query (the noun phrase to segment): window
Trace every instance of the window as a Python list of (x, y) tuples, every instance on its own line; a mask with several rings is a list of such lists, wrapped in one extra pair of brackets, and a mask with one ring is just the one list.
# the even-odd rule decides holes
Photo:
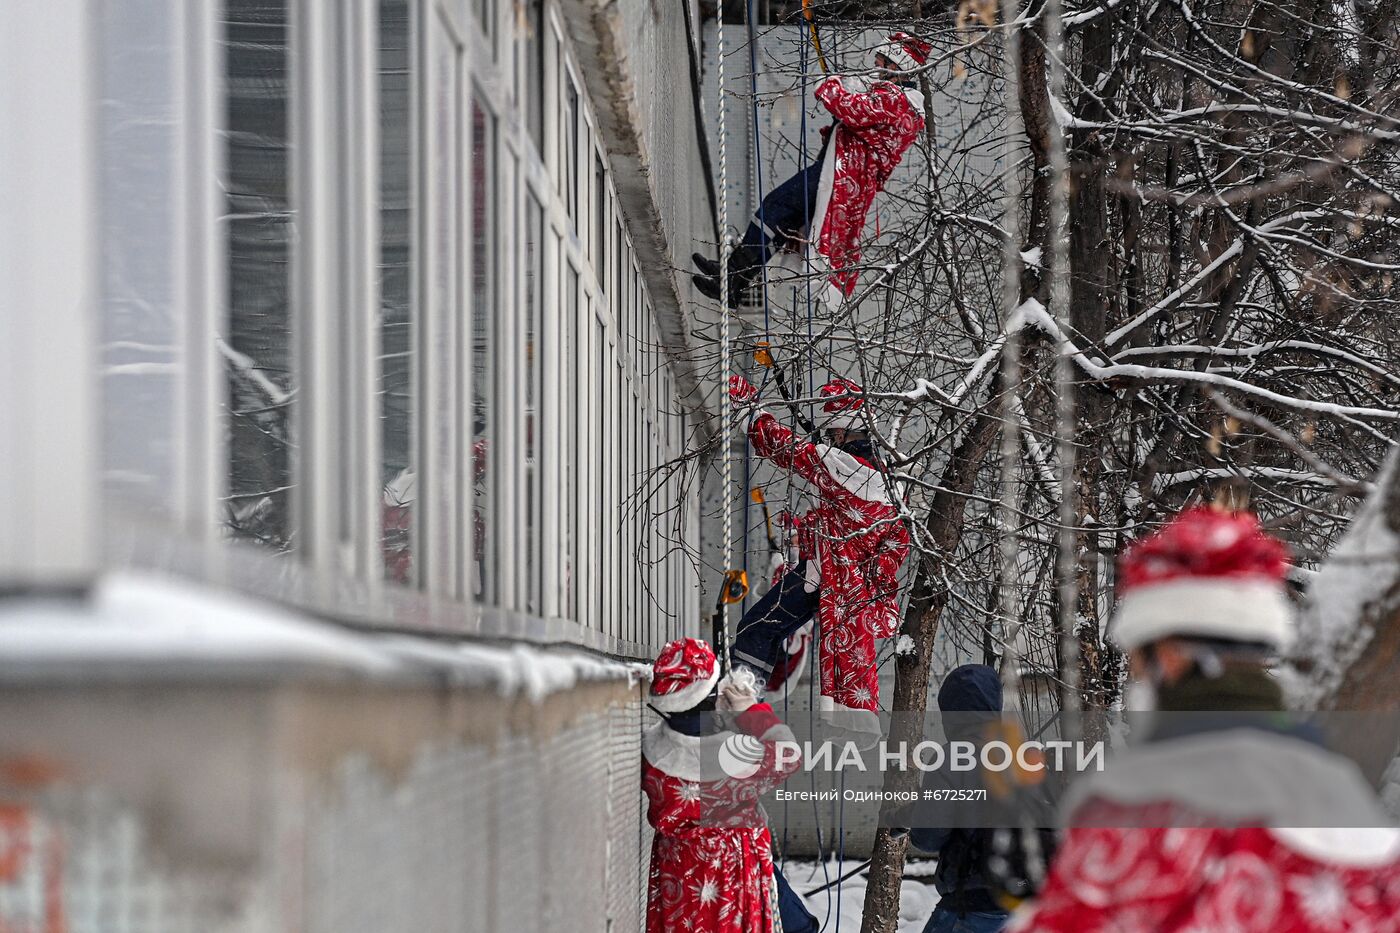
[(616, 435), (615, 423), (608, 429), (611, 418), (608, 413), (609, 359), (607, 337), (603, 323), (594, 315), (594, 342), (595, 350), (594, 367), (596, 391), (595, 408), (603, 420), (603, 436), (593, 446), (595, 453), (594, 490), (591, 499), (598, 507), (598, 521), (594, 522), (596, 546), (592, 554), (591, 585), (595, 593), (595, 617), (598, 625), (606, 631), (609, 623), (608, 608), (605, 598), (612, 586), (604, 573), (611, 568), (611, 554), (608, 545), (614, 525), (606, 517), (611, 514), (607, 483), (610, 464), (608, 435)]
[(422, 265), (416, 365), (420, 372), (414, 379), (423, 398), (421, 402), (417, 500), (425, 505), (414, 512), (419, 549), (414, 556), (414, 572), (425, 588), (454, 599), (466, 596), (476, 569), (468, 557), (472, 535), (490, 526), (489, 499), (472, 499), (472, 475), (486, 464), (482, 456), (465, 456), (469, 412), (462, 400), (470, 364), (462, 349), (469, 316), (464, 270), (469, 253), (465, 236), (470, 208), (462, 175), (469, 140), (468, 103), (463, 44), (451, 21), (434, 3), (432, 12), (414, 21), (421, 24), (424, 73), (417, 82), (422, 93), (424, 120), (421, 133), (425, 150), (421, 192), (415, 204), (424, 217), (416, 226), (424, 238), (416, 260)]
[(289, 50), (291, 38), (286, 0), (226, 0), (225, 16), (227, 98), (227, 176), (229, 316), (226, 341), (219, 344), (228, 375), (228, 495), (224, 519), (232, 537), (257, 542), (277, 551), (290, 551), (295, 538), (292, 518), (295, 380), (292, 340), (294, 321), (290, 276), (295, 219), (289, 183)]
[[(179, 121), (184, 94), (175, 80), (183, 52), (179, 27), (158, 4), (101, 4), (100, 57), (102, 76), (100, 214), (103, 221), (101, 447), (105, 488), (146, 512), (169, 518), (207, 485), (202, 468), (187, 486), (191, 496), (181, 495), (181, 471), (187, 462), (180, 416), (190, 365), (183, 340), (189, 319), (201, 331), (208, 314), (208, 292), (186, 275), (185, 254), (176, 247), (185, 229), (203, 235), (203, 225), (182, 199), (191, 182), (177, 171), (187, 127)], [(141, 55), (130, 53), (139, 42)], [(210, 213), (224, 214), (222, 205)]]
[(562, 549), (564, 565), (561, 574), (563, 590), (563, 616), (584, 622), (578, 596), (581, 568), (578, 556), (584, 540), (583, 507), (586, 490), (581, 478), (582, 463), (577, 463), (580, 435), (579, 427), (580, 411), (584, 406), (581, 389), (574, 381), (577, 364), (583, 361), (586, 348), (580, 344), (579, 311), (579, 273), (571, 263), (566, 263), (565, 298), (567, 341), (565, 370), (559, 383), (567, 396), (568, 417), (561, 452), (561, 477), (566, 499), (565, 508), (568, 512), (562, 525), (566, 536)]
[(500, 519), (494, 506), (493, 461), (498, 460), (492, 447), (495, 423), (494, 356), (498, 351), (493, 332), (496, 318), (494, 273), (496, 196), (495, 119), (482, 105), (479, 91), (471, 97), (471, 158), (472, 354), (472, 469), (475, 506), (473, 544), (477, 575), (474, 595), (483, 602), (492, 603), (499, 601), (495, 531), (489, 522)]
[(544, 446), (541, 442), (544, 419), (543, 371), (545, 330), (543, 316), (543, 254), (542, 247), (543, 207), (530, 195), (526, 200), (524, 266), (525, 306), (525, 422), (524, 427), (525, 511), (525, 556), (526, 612), (542, 615), (544, 594), (542, 539), (543, 465)]
[(607, 207), (608, 201), (605, 169), (601, 154), (594, 152), (593, 202), (593, 263), (598, 272), (599, 282), (606, 290), (605, 273), (608, 267), (606, 259), (608, 230), (607, 217)]
[(496, 12), (496, 0), (471, 0), (472, 9), (483, 32), (494, 50), (494, 43)]
[(544, 14), (544, 0), (528, 0), (525, 12), (524, 34), (525, 48), (524, 60), (525, 78), (525, 105), (528, 131), (538, 153), (544, 153), (545, 62), (544, 48), (546, 24)]
[(626, 302), (628, 284), (623, 274), (626, 250), (625, 245), (626, 241), (623, 233), (620, 215), (614, 228), (615, 234), (615, 240), (613, 252), (615, 259), (611, 268), (600, 266), (600, 275), (612, 276), (613, 305), (617, 312), (616, 317), (620, 322), (624, 316), (621, 311)]
[(413, 510), (418, 486), (413, 454), (414, 371), (413, 366), (414, 341), (412, 227), (414, 222), (411, 186), (411, 121), (410, 19), (409, 0), (380, 0), (380, 257), (380, 389), (382, 505), (381, 518), (381, 548), (386, 579), (405, 584), (413, 582)]
[(577, 233), (579, 186), (579, 95), (572, 78), (565, 68), (561, 67), (563, 87), (561, 123), (559, 135), (561, 149), (559, 157), (560, 193), (564, 201), (567, 214)]

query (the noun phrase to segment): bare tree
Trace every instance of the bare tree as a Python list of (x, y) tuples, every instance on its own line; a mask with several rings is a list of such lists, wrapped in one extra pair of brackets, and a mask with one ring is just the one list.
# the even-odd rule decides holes
[[(1396, 193), (1400, 183), (1400, 61), (1395, 4), (1322, 0), (1069, 0), (1062, 16), (1063, 47), (1047, 43), (1043, 0), (1028, 0), (1010, 27), (995, 17), (996, 3), (923, 4), (923, 19), (896, 18), (887, 4), (868, 4), (822, 24), (833, 59), (852, 63), (893, 27), (927, 38), (936, 48), (920, 78), (931, 94), (927, 143), (913, 148), (881, 200), (857, 294), (833, 309), (806, 299), (812, 277), (800, 269), (770, 272), (766, 325), (754, 315), (742, 340), (768, 340), (803, 406), (828, 372), (854, 375), (865, 388), (870, 427), (900, 494), (915, 547), (905, 628), (917, 650), (897, 658), (893, 710), (925, 709), (933, 655), (1000, 662), (1015, 658), (1020, 671), (1075, 686), (1069, 695), (1022, 695), (1022, 702), (1107, 708), (1117, 700), (1123, 669), (1104, 632), (1113, 598), (1113, 560), (1126, 542), (1193, 501), (1246, 502), (1296, 550), (1300, 584), (1333, 546), (1389, 449), (1400, 417), (1400, 351)], [(894, 929), (904, 846), (880, 833), (866, 903), (865, 933)], [(1063, 488), (1070, 491), (1078, 601), (1069, 609), (1058, 604), (1055, 567)], [(1015, 431), (1019, 485), (1014, 528), (999, 521), (997, 432)], [(1065, 308), (1051, 307), (1052, 198), (1067, 203)], [(1073, 388), (1073, 483), (1063, 487), (1055, 405)], [(1009, 329), (1020, 337), (1025, 375), (1009, 398), (997, 376)], [(998, 609), (999, 541), (1017, 538), (1013, 605)], [(1001, 56), (1009, 28), (1019, 39), (1018, 99), (1006, 101)], [(1077, 641), (1072, 678), (1059, 659), (1060, 634)], [(1020, 304), (1008, 309), (1001, 297), (1003, 275), (1015, 278)], [(1052, 145), (1064, 143), (1068, 172), (1051, 172)], [(1055, 378), (1060, 353), (1069, 356), (1072, 387)], [(1066, 93), (1057, 100), (1046, 74), (1060, 68)], [(998, 161), (1006, 133), (1013, 133), (1014, 159)], [(1001, 209), (1007, 190), (1019, 213), (1013, 225)], [(1022, 633), (1008, 645), (1009, 611)]]

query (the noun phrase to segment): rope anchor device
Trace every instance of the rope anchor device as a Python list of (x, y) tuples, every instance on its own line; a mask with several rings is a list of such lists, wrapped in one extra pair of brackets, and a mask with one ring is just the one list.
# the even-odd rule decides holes
[(743, 569), (729, 569), (725, 573), (712, 618), (712, 641), (715, 652), (720, 662), (722, 674), (727, 675), (731, 670), (730, 639), (725, 610), (727, 606), (742, 602), (749, 592), (749, 585), (747, 571)]

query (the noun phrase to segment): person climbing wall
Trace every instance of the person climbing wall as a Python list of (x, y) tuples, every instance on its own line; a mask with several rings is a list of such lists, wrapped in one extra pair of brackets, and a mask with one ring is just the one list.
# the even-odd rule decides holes
[[(874, 66), (894, 79), (849, 75), (828, 77), (818, 86), (814, 96), (836, 120), (822, 130), (823, 144), (815, 160), (765, 196), (740, 245), (729, 256), (730, 306), (737, 305), (739, 296), (752, 285), (775, 250), (793, 248), (810, 238), (812, 261), (829, 275), (828, 298), (836, 300), (855, 291), (861, 252), (859, 242), (871, 204), (925, 126), (923, 95), (913, 85), (914, 72), (927, 63), (931, 45), (899, 31), (874, 53)], [(692, 276), (698, 291), (712, 299), (720, 298), (719, 263), (699, 253), (692, 256), (700, 273)]]
[[(825, 443), (806, 441), (766, 411), (757, 410), (747, 431), (756, 454), (798, 474), (815, 488), (821, 503), (795, 519), (803, 558), (739, 621), (733, 652), (735, 663), (755, 667), (762, 682), (771, 676), (784, 641), (817, 613), (820, 712), (850, 731), (879, 737), (876, 641), (896, 634), (901, 620), (898, 603), (898, 572), (909, 552), (910, 537), (893, 501), (861, 417), (861, 387), (848, 379), (837, 379), (822, 387)], [(730, 398), (737, 408), (756, 404), (758, 390), (740, 375), (730, 377)]]

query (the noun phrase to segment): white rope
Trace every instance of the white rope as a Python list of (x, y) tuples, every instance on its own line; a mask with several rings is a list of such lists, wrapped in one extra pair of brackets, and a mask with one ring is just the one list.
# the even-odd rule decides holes
[[(726, 572), (731, 568), (732, 554), (733, 501), (730, 495), (733, 481), (732, 450), (732, 413), (729, 409), (726, 396), (731, 365), (730, 313), (729, 304), (729, 263), (727, 206), (728, 194), (724, 21), (722, 3), (717, 11), (717, 95), (718, 99), (717, 126), (719, 156), (719, 196), (717, 200), (719, 243), (719, 273), (721, 350), (720, 401), (722, 428), (723, 482), (722, 486), (723, 520), (722, 571)], [(721, 608), (726, 643), (718, 648), (728, 651), (728, 601)]]

